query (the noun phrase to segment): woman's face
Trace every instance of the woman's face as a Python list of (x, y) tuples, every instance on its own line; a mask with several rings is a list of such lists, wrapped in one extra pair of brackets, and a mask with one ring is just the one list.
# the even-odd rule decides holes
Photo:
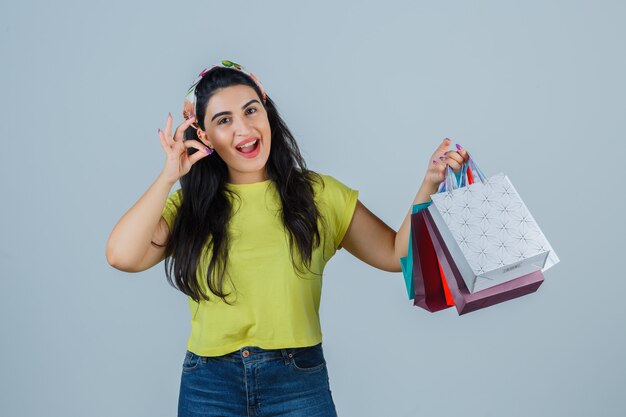
[[(198, 130), (198, 135), (203, 142), (210, 145), (228, 165), (230, 183), (241, 184), (259, 182), (268, 179), (266, 173), (266, 166), (269, 156), (271, 144), (271, 132), (267, 113), (254, 89), (246, 85), (236, 85), (217, 90), (208, 101), (204, 122), (206, 131)], [(236, 146), (253, 141), (257, 142), (241, 150)]]

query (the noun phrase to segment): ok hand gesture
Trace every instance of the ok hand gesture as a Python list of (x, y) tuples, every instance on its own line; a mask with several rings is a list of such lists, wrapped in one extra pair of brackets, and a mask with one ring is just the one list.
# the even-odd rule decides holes
[[(181, 177), (188, 173), (193, 165), (199, 160), (209, 155), (212, 151), (199, 141), (190, 139), (183, 141), (183, 134), (191, 124), (195, 121), (195, 117), (191, 117), (187, 119), (177, 127), (173, 136), (171, 135), (172, 118), (169, 113), (164, 132), (159, 128), (158, 132), (163, 149), (166, 155), (166, 162), (161, 174), (170, 182), (173, 184)], [(199, 151), (190, 156), (187, 152), (187, 148), (197, 148)]]

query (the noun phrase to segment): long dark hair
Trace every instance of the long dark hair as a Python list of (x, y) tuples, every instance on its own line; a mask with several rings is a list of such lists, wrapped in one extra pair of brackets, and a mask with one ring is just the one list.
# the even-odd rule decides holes
[[(232, 209), (227, 193), (237, 198), (237, 194), (224, 186), (229, 179), (228, 167), (222, 158), (216, 153), (200, 159), (187, 174), (180, 178), (182, 200), (168, 240), (165, 246), (165, 270), (169, 284), (199, 302), (200, 298), (210, 300), (209, 295), (202, 290), (196, 272), (206, 245), (211, 242), (211, 259), (206, 273), (207, 285), (211, 292), (229, 304), (226, 298), (230, 293), (224, 293), (224, 278), (228, 258), (229, 236), (226, 227), (230, 218)], [(275, 184), (282, 203), (281, 217), (289, 236), (290, 256), (295, 271), (301, 271), (298, 264), (303, 263), (309, 271), (313, 250), (321, 244), (318, 220), (326, 223), (314, 202), (313, 181), (324, 182), (318, 173), (308, 170), (295, 140), (270, 97), (266, 96), (265, 108), (267, 112), (271, 131), (271, 146), (266, 168), (269, 179)], [(219, 67), (211, 70), (201, 79), (196, 88), (196, 123), (205, 131), (204, 120), (207, 104), (212, 95), (220, 88), (243, 84), (253, 88), (261, 101), (261, 92), (255, 82), (247, 75), (237, 70)], [(184, 134), (184, 140), (198, 139), (195, 129), (190, 126)], [(294, 242), (298, 249), (300, 261), (294, 261)], [(187, 153), (192, 154), (198, 150), (190, 148)]]

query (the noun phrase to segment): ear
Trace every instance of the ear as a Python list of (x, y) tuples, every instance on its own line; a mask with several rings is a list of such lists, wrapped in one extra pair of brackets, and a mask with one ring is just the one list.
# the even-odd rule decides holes
[(196, 130), (198, 138), (202, 143), (211, 148), (213, 148), (213, 147), (210, 143), (208, 136), (205, 131), (204, 131), (199, 128)]

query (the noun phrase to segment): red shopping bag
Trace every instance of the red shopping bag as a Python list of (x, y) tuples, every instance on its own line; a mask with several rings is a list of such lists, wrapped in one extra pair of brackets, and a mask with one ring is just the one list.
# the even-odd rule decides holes
[(453, 295), (452, 295), (449, 287), (446, 281), (446, 279), (441, 262), (438, 261), (439, 268), (443, 286), (444, 293), (447, 305), (449, 306), (453, 306), (455, 305)]
[(412, 240), (413, 264), (414, 304), (430, 312), (434, 312), (442, 310), (454, 305), (454, 300), (446, 281), (442, 266), (439, 261), (429, 233), (426, 224), (424, 214), (428, 210), (424, 210), (411, 214), (412, 230), (411, 242)]

